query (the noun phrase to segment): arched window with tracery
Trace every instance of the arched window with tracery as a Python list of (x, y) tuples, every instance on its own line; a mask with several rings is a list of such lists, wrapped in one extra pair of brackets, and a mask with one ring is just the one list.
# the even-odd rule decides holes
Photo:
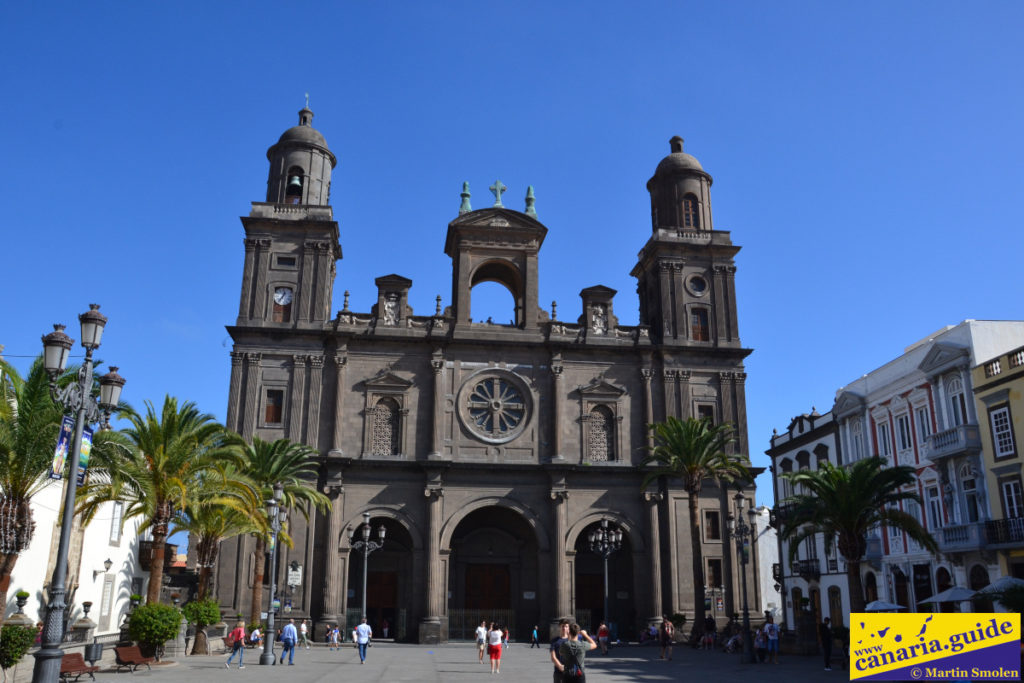
[(400, 409), (398, 404), (393, 398), (384, 397), (375, 405), (372, 426), (371, 455), (386, 456), (396, 455), (400, 453), (399, 424)]
[(610, 409), (605, 406), (596, 406), (591, 410), (588, 423), (589, 459), (595, 462), (605, 462), (615, 460), (614, 435), (614, 417)]

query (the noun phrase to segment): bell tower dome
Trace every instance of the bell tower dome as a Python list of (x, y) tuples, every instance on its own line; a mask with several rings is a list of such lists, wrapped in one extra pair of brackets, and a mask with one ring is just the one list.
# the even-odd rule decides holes
[(335, 155), (330, 151), (322, 134), (312, 127), (313, 112), (306, 106), (299, 113), (299, 124), (285, 131), (277, 142), (267, 150), (267, 157), (270, 162), (266, 201), (270, 203), (324, 206), (329, 205), (331, 173), (337, 162)]
[(656, 233), (658, 229), (713, 230), (710, 199), (711, 176), (705, 172), (697, 159), (683, 151), (683, 138), (675, 135), (670, 141), (671, 153), (658, 164), (654, 176), (647, 182), (647, 188), (651, 196), (652, 226)]

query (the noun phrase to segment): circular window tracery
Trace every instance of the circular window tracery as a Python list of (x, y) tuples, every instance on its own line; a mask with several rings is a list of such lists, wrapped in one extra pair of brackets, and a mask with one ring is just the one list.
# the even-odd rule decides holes
[(463, 386), (460, 404), (460, 413), (464, 424), (476, 437), (491, 443), (502, 443), (512, 440), (522, 432), (528, 420), (530, 407), (527, 391), (521, 383), (505, 373), (496, 374), (490, 373), (472, 378)]

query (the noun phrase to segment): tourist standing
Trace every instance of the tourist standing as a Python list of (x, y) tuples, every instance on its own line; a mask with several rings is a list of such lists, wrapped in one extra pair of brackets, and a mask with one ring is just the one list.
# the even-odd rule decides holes
[(381, 625), (382, 633), (382, 637), (386, 639), (389, 637), (389, 623), (387, 619), (383, 619)]
[(361, 664), (365, 664), (366, 653), (369, 642), (372, 635), (372, 628), (367, 624), (367, 619), (363, 617), (360, 624), (356, 628), (356, 638)]
[(598, 634), (598, 641), (603, 655), (608, 655), (609, 633), (609, 629), (606, 623), (602, 622), (599, 627)]
[(531, 643), (530, 649), (533, 649), (535, 647), (540, 648), (538, 637), (539, 639), (538, 627), (539, 626), (535, 625), (532, 630)]
[(279, 662), (283, 665), (286, 653), (288, 656), (288, 664), (293, 665), (294, 654), (295, 648), (298, 638), (297, 630), (294, 623), (294, 619), (290, 619), (288, 624), (283, 628), (280, 640), (282, 644), (282, 653)]
[(767, 639), (764, 627), (762, 627), (757, 630), (754, 640), (754, 646), (757, 654), (757, 658), (760, 663), (765, 663), (767, 656)]
[(476, 641), (478, 649), (478, 660), (482, 664), (487, 644), (488, 629), (485, 621), (482, 621), (475, 631)]
[(336, 624), (332, 624), (329, 629), (328, 636), (329, 650), (340, 650), (340, 630)]
[(300, 625), (299, 630), (299, 641), (300, 645), (304, 646), (306, 650), (310, 649), (310, 646), (308, 638), (308, 629), (307, 620), (303, 619)]
[(231, 653), (224, 664), (225, 668), (230, 668), (230, 664), (236, 653), (239, 655), (239, 660), (238, 669), (245, 668), (243, 663), (245, 647), (244, 646), (246, 637), (245, 628), (245, 622), (240, 620), (236, 623), (236, 627), (229, 633), (228, 637), (232, 644), (232, 649)]
[(569, 625), (569, 638), (561, 644), (559, 650), (560, 660), (563, 664), (563, 680), (575, 683), (585, 683), (585, 658), (586, 652), (597, 648), (597, 643), (576, 623)]
[(833, 635), (829, 617), (825, 617), (819, 627), (819, 634), (823, 652), (825, 667), (825, 671), (831, 671), (831, 661), (833, 642)]
[(488, 634), (488, 643), (489, 647), (491, 674), (500, 673), (500, 664), (502, 653), (502, 638), (503, 634), (501, 626), (493, 623)]
[(562, 683), (565, 663), (561, 658), (560, 653), (560, 646), (568, 640), (570, 632), (570, 622), (566, 619), (559, 620), (559, 635), (551, 641), (550, 650), (550, 657), (554, 666), (553, 677), (553, 683)]
[(674, 635), (674, 626), (670, 619), (665, 614), (660, 629), (660, 643), (661, 653), (660, 658), (665, 659), (672, 660), (672, 650)]

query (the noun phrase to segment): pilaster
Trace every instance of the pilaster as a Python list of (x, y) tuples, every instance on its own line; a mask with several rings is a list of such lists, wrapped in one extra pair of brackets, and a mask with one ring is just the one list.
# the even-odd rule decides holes
[(319, 426), (324, 360), (322, 355), (309, 355), (310, 367), (309, 399), (307, 406), (307, 423), (305, 443), (320, 452), (320, 445)]
[(429, 459), (442, 459), (441, 451), (443, 420), (445, 407), (444, 398), (444, 380), (443, 376), (444, 364), (444, 359), (440, 349), (436, 349), (430, 361), (433, 372), (433, 401), (432, 444), (431, 452), (428, 456)]
[(442, 503), (444, 492), (443, 487), (431, 484), (424, 489), (424, 495), (427, 499), (428, 517), (428, 547), (427, 568), (426, 617), (420, 622), (419, 639), (422, 644), (439, 644), (442, 638), (441, 627), (444, 600), (446, 596), (445, 585), (440, 574), (440, 542)]
[(241, 389), (243, 378), (243, 368), (244, 354), (239, 352), (231, 352), (231, 373), (230, 378), (229, 401), (226, 424), (228, 428), (233, 431), (239, 431), (238, 414), (240, 405)]
[(305, 394), (306, 367), (308, 356), (298, 354), (292, 356), (293, 372), (292, 380), (291, 403), (288, 437), (293, 441), (300, 443), (304, 442), (302, 431), (302, 423)]
[(648, 511), (648, 522), (649, 544), (648, 552), (651, 590), (651, 601), (648, 607), (648, 624), (654, 624), (660, 623), (664, 612), (663, 591), (661, 568), (661, 551), (658, 506), (664, 497), (662, 493), (649, 491), (642, 494)]
[[(344, 622), (340, 619), (346, 611), (341, 599), (347, 585), (347, 572), (343, 571), (343, 562), (341, 540), (343, 536), (344, 500), (345, 490), (343, 484), (325, 486), (323, 491), (331, 500), (331, 505), (326, 543), (326, 555), (323, 591), (323, 621), (339, 623), (343, 628)], [(346, 547), (344, 553), (346, 558), (349, 551)]]
[(346, 392), (345, 380), (347, 361), (347, 349), (339, 349), (334, 356), (336, 379), (335, 385), (336, 389), (333, 416), (333, 432), (332, 445), (329, 455), (343, 458), (344, 454), (342, 447), (344, 422), (344, 399)]
[(245, 254), (238, 320), (239, 325), (252, 317), (252, 295), (255, 260), (255, 255), (257, 248), (258, 240), (251, 238), (244, 239), (245, 250)]
[(564, 461), (564, 456), (562, 452), (562, 424), (563, 402), (562, 397), (564, 368), (560, 354), (553, 354), (550, 366), (552, 376), (552, 414), (553, 448), (552, 461), (559, 462)]
[(260, 380), (262, 358), (260, 353), (245, 353), (245, 372), (246, 394), (244, 409), (244, 420), (242, 436), (250, 441), (255, 431), (260, 403), (258, 392)]

